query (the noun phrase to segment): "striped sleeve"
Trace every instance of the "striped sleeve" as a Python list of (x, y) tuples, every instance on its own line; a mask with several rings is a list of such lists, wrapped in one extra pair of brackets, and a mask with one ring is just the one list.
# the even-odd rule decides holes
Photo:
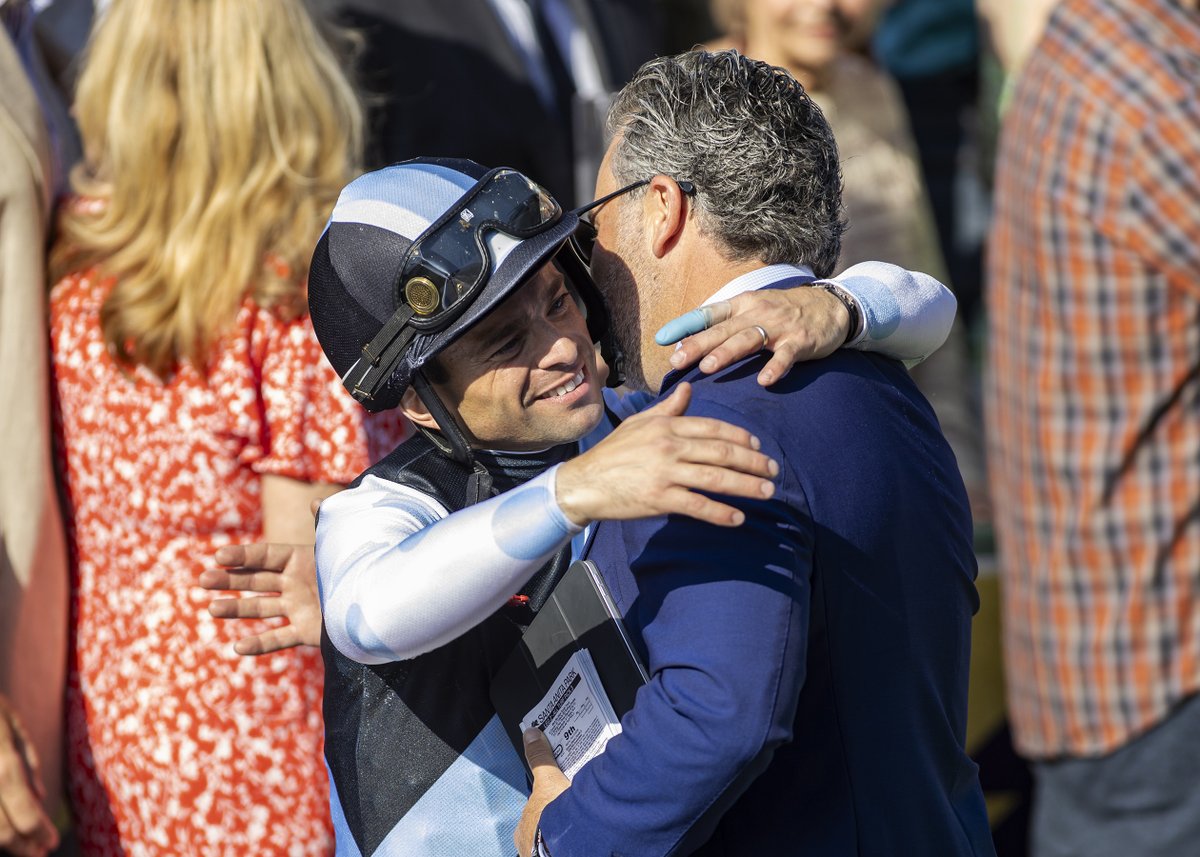
[(319, 590), (326, 630), (337, 651), (359, 663), (376, 664), (412, 658), (450, 642), (501, 607), (555, 552), (580, 531), (562, 513), (554, 499), (555, 467), (524, 485), (452, 515), (435, 500), (413, 489), (370, 475), (354, 488), (335, 495), (322, 504), (317, 530), (316, 552)]

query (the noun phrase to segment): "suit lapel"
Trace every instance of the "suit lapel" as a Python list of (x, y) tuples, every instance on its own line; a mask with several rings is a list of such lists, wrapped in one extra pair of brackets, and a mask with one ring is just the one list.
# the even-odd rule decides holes
[(513, 39), (495, 6), (488, 0), (467, 0), (466, 5), (472, 7), (472, 20), (477, 22), (477, 41), (484, 50), (516, 80), (525, 84), (532, 84), (527, 59)]

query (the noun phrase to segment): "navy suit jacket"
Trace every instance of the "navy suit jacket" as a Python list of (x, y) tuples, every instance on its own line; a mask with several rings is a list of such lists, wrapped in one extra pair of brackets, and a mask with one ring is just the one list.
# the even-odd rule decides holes
[(747, 513), (744, 526), (728, 530), (681, 517), (602, 523), (589, 550), (612, 590), (652, 677), (603, 755), (587, 765), (542, 815), (542, 832), (552, 857), (658, 857), (676, 854), (941, 857), (994, 854), (976, 767), (964, 751), (971, 618), (978, 606), (970, 513), (958, 468), (931, 409), (899, 362), (843, 350), (824, 360), (801, 365), (770, 389), (755, 383), (764, 358), (746, 361), (714, 376), (671, 373), (662, 394), (684, 377), (695, 386), (689, 414), (720, 418), (750, 429), (782, 467), (773, 499), (734, 502)]

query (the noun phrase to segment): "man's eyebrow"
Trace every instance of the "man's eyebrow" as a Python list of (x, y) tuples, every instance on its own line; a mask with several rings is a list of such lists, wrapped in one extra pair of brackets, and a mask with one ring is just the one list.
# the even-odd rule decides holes
[(485, 355), (489, 354), (514, 332), (512, 324), (497, 324), (495, 330), (483, 337), (477, 345), (477, 350)]

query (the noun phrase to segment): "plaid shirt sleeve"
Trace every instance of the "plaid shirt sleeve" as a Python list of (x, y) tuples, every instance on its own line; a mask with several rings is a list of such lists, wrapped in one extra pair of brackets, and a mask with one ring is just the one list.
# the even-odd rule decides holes
[(995, 213), (988, 255), (989, 361), (986, 392), (989, 462), (1005, 603), (1004, 635), (1009, 702), (1016, 744), (1027, 757), (1105, 754), (1162, 721), (1182, 699), (1200, 690), (1200, 324), (1200, 15), (1171, 0), (1061, 0), (1018, 82), (1002, 134), (997, 163)]
[[(1200, 102), (1194, 89), (1182, 91), (1181, 97), (1148, 126), (1138, 141), (1131, 167), (1126, 204), (1116, 217), (1118, 238), (1152, 266), (1166, 275), (1172, 286), (1190, 289), (1200, 295), (1200, 219), (1196, 216), (1200, 209)], [(1200, 75), (1199, 61), (1193, 73)]]

